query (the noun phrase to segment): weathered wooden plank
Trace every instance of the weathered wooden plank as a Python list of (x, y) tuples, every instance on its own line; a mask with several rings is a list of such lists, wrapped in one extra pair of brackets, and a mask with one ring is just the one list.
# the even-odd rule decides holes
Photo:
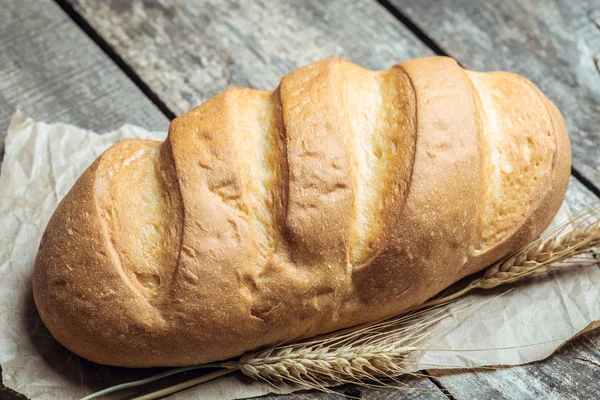
[(72, 123), (82, 127), (102, 132), (116, 128), (126, 122), (157, 130), (167, 130), (168, 120), (113, 62), (70, 19), (54, 2), (47, 0), (40, 1), (30, 0), (18, 1), (0, 0), (0, 102), (0, 160), (4, 149), (3, 142), (10, 119), (16, 109), (20, 109), (26, 115), (37, 118)]
[(175, 113), (182, 113), (231, 86), (241, 86), (269, 89), (275, 88), (283, 74), (317, 60), (333, 56), (343, 56), (367, 68), (378, 69), (388, 68), (400, 60), (433, 54), (430, 50), (419, 41), (380, 6), (370, 0), (332, 1), (309, 0), (300, 2), (293, 0), (265, 0), (253, 2), (244, 2), (237, 0), (196, 2), (161, 0), (142, 1), (116, 0), (109, 1), (87, 0), (72, 0), (73, 6), (110, 44)]
[(597, 349), (600, 345), (600, 328), (582, 335), (558, 350), (556, 354), (545, 360), (524, 366), (496, 369), (481, 369), (473, 371), (453, 372), (431, 371), (455, 399), (508, 399), (533, 400), (542, 399), (549, 400), (580, 399), (596, 400), (600, 391), (600, 353)]
[[(54, 2), (47, 0), (24, 0), (20, 1), (0, 0), (0, 104), (0, 162), (4, 153), (4, 139), (10, 119), (16, 109), (20, 109), (25, 115), (41, 119), (71, 123), (101, 132), (116, 128), (126, 122), (157, 130), (167, 130), (168, 120), (130, 80), (70, 19)], [(2, 385), (0, 368), (0, 399), (21, 400), (26, 398)]]
[[(2, 382), (0, 380), (0, 399), (7, 400), (27, 400), (27, 398), (11, 389), (3, 386)], [(0, 369), (0, 379), (1, 377), (1, 367)]]
[(558, 105), (565, 117), (573, 147), (573, 164), (586, 178), (600, 189), (600, 152), (597, 147), (600, 140), (600, 41), (600, 0), (583, 0), (577, 1), (563, 0), (541, 1), (497, 0), (488, 1), (466, 0), (426, 0), (422, 1), (402, 0), (389, 0), (440, 46), (446, 52), (460, 61), (463, 66), (477, 70), (508, 70), (521, 74), (535, 83)]
[(390, 381), (386, 381), (387, 387), (373, 388), (359, 387), (355, 385), (348, 384), (331, 389), (338, 393), (323, 393), (315, 391), (305, 391), (297, 392), (292, 395), (270, 395), (259, 397), (260, 400), (289, 400), (293, 399), (304, 400), (333, 400), (356, 399), (383, 400), (395, 400), (399, 399), (414, 400), (448, 400), (448, 397), (428, 380), (412, 377), (403, 377), (398, 379), (402, 384)]

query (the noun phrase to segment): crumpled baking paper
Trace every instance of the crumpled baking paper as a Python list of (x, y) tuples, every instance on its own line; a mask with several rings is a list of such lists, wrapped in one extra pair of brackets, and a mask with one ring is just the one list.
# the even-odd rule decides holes
[[(62, 347), (53, 339), (39, 318), (32, 298), (31, 277), (33, 263), (42, 233), (56, 206), (82, 172), (108, 147), (119, 140), (133, 137), (163, 140), (166, 133), (150, 132), (128, 124), (109, 134), (100, 135), (65, 124), (46, 124), (15, 114), (9, 128), (0, 177), (0, 362), (4, 384), (33, 399), (77, 398), (112, 385), (149, 376), (159, 370), (129, 369), (101, 366), (80, 358)], [(522, 364), (545, 358), (572, 337), (600, 319), (600, 267), (592, 266), (532, 279), (518, 284), (509, 293), (503, 288), (471, 294), (449, 306), (447, 317), (433, 328), (440, 333), (429, 346), (444, 351), (430, 350), (419, 352), (414, 370), (433, 366), (450, 368)], [(272, 386), (250, 380), (240, 375), (230, 375), (173, 395), (177, 399), (234, 399), (257, 396), (275, 391)], [(563, 205), (553, 224), (569, 219), (569, 208)], [(463, 312), (471, 304), (481, 305)], [(187, 373), (188, 378), (199, 374)], [(172, 381), (185, 379), (185, 375)]]

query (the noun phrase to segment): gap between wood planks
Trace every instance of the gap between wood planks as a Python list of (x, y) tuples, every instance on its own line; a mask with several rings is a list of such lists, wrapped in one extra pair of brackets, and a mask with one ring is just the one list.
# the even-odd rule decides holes
[[(80, 14), (65, 0), (54, 0), (57, 4), (90, 39), (109, 57), (156, 106), (166, 117), (172, 120), (177, 116), (144, 81), (135, 71), (87, 21), (84, 17)], [(422, 42), (436, 54), (440, 56), (446, 56), (450, 57), (452, 56), (422, 30), (409, 18), (401, 11), (386, 0), (375, 0), (418, 38)], [(596, 187), (593, 183), (586, 178), (576, 169), (572, 168), (571, 175), (591, 192), (598, 197), (600, 197), (600, 189)], [(450, 400), (455, 400), (450, 391), (437, 379), (426, 371), (423, 371), (424, 375)]]
[(456, 398), (451, 394), (450, 390), (445, 387), (440, 380), (435, 377), (428, 372), (429, 371), (423, 370), (425, 371), (420, 372), (429, 379), (448, 399), (449, 400), (456, 400)]
[(54, 0), (57, 4), (73, 21), (82, 31), (94, 41), (98, 46), (132, 81), (161, 111), (165, 116), (171, 120), (175, 119), (177, 115), (162, 101), (159, 97), (123, 59), (115, 51), (77, 11), (65, 0)]

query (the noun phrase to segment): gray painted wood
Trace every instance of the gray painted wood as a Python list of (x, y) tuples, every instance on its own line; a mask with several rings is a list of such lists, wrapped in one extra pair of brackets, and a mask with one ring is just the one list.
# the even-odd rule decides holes
[(380, 400), (396, 400), (400, 399), (413, 400), (449, 400), (446, 395), (427, 379), (423, 379), (411, 377), (405, 377), (397, 379), (403, 384), (393, 382), (389, 382), (389, 387), (373, 388), (362, 388), (355, 385), (348, 384), (331, 389), (338, 393), (324, 393), (313, 391), (305, 391), (297, 392), (291, 395), (269, 395), (256, 398), (262, 400), (332, 400), (357, 399)]
[(61, 121), (102, 132), (116, 128), (126, 122), (157, 130), (167, 130), (168, 120), (130, 80), (70, 19), (55, 3), (48, 0), (0, 0), (0, 99), (0, 160), (3, 153), (5, 136), (11, 117), (16, 109), (20, 109), (25, 115), (54, 122)]
[(334, 1), (308, 0), (265, 0), (246, 2), (235, 0), (220, 1), (122, 0), (101, 1), (97, 0), (73, 0), (72, 5), (89, 22), (177, 115), (232, 86), (243, 86), (264, 89), (274, 89), (284, 74), (314, 61), (333, 56), (341, 56), (372, 69), (385, 69), (401, 60), (433, 54), (430, 50), (416, 38), (380, 5), (370, 0)]
[[(130, 80), (70, 19), (55, 3), (48, 0), (0, 0), (0, 100), (0, 161), (4, 153), (4, 139), (11, 117), (17, 108), (26, 115), (38, 119), (71, 123), (100, 132), (104, 132), (118, 127), (126, 122), (157, 130), (167, 130), (168, 120)], [(22, 400), (26, 398), (3, 386), (0, 374), (0, 399)]]
[[(7, 400), (26, 400), (27, 398), (11, 389), (3, 386), (1, 381), (0, 383), (0, 399)], [(0, 374), (1, 372), (1, 367), (0, 369)]]
[(560, 349), (554, 356), (542, 361), (527, 365), (508, 368), (480, 370), (461, 372), (446, 372), (436, 371), (432, 372), (453, 397), (458, 400), (466, 399), (523, 400), (531, 399), (560, 400), (570, 399), (577, 400), (595, 400), (599, 398), (600, 388), (600, 329), (596, 329), (577, 338)]
[(585, 177), (600, 188), (600, 61), (600, 0), (559, 0), (537, 1), (503, 0), (478, 1), (474, 0), (389, 0), (440, 46), (447, 53), (461, 62), (464, 67), (477, 70), (488, 70), (501, 69), (519, 73), (534, 82), (558, 105), (565, 117), (573, 147), (573, 164)]

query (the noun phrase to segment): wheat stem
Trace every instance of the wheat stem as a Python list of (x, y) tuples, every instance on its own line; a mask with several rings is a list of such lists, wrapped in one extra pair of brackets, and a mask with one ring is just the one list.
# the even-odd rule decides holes
[(152, 400), (160, 398), (177, 392), (199, 384), (203, 383), (234, 372), (234, 369), (220, 369), (204, 375), (198, 377), (154, 392), (141, 396), (135, 398), (132, 400)]
[(134, 387), (145, 385), (154, 381), (173, 375), (185, 372), (202, 368), (218, 368), (221, 364), (202, 364), (204, 365), (184, 367), (169, 370), (152, 376), (147, 378), (134, 381), (128, 382), (110, 387), (81, 398), (81, 400), (89, 400), (118, 391)]

